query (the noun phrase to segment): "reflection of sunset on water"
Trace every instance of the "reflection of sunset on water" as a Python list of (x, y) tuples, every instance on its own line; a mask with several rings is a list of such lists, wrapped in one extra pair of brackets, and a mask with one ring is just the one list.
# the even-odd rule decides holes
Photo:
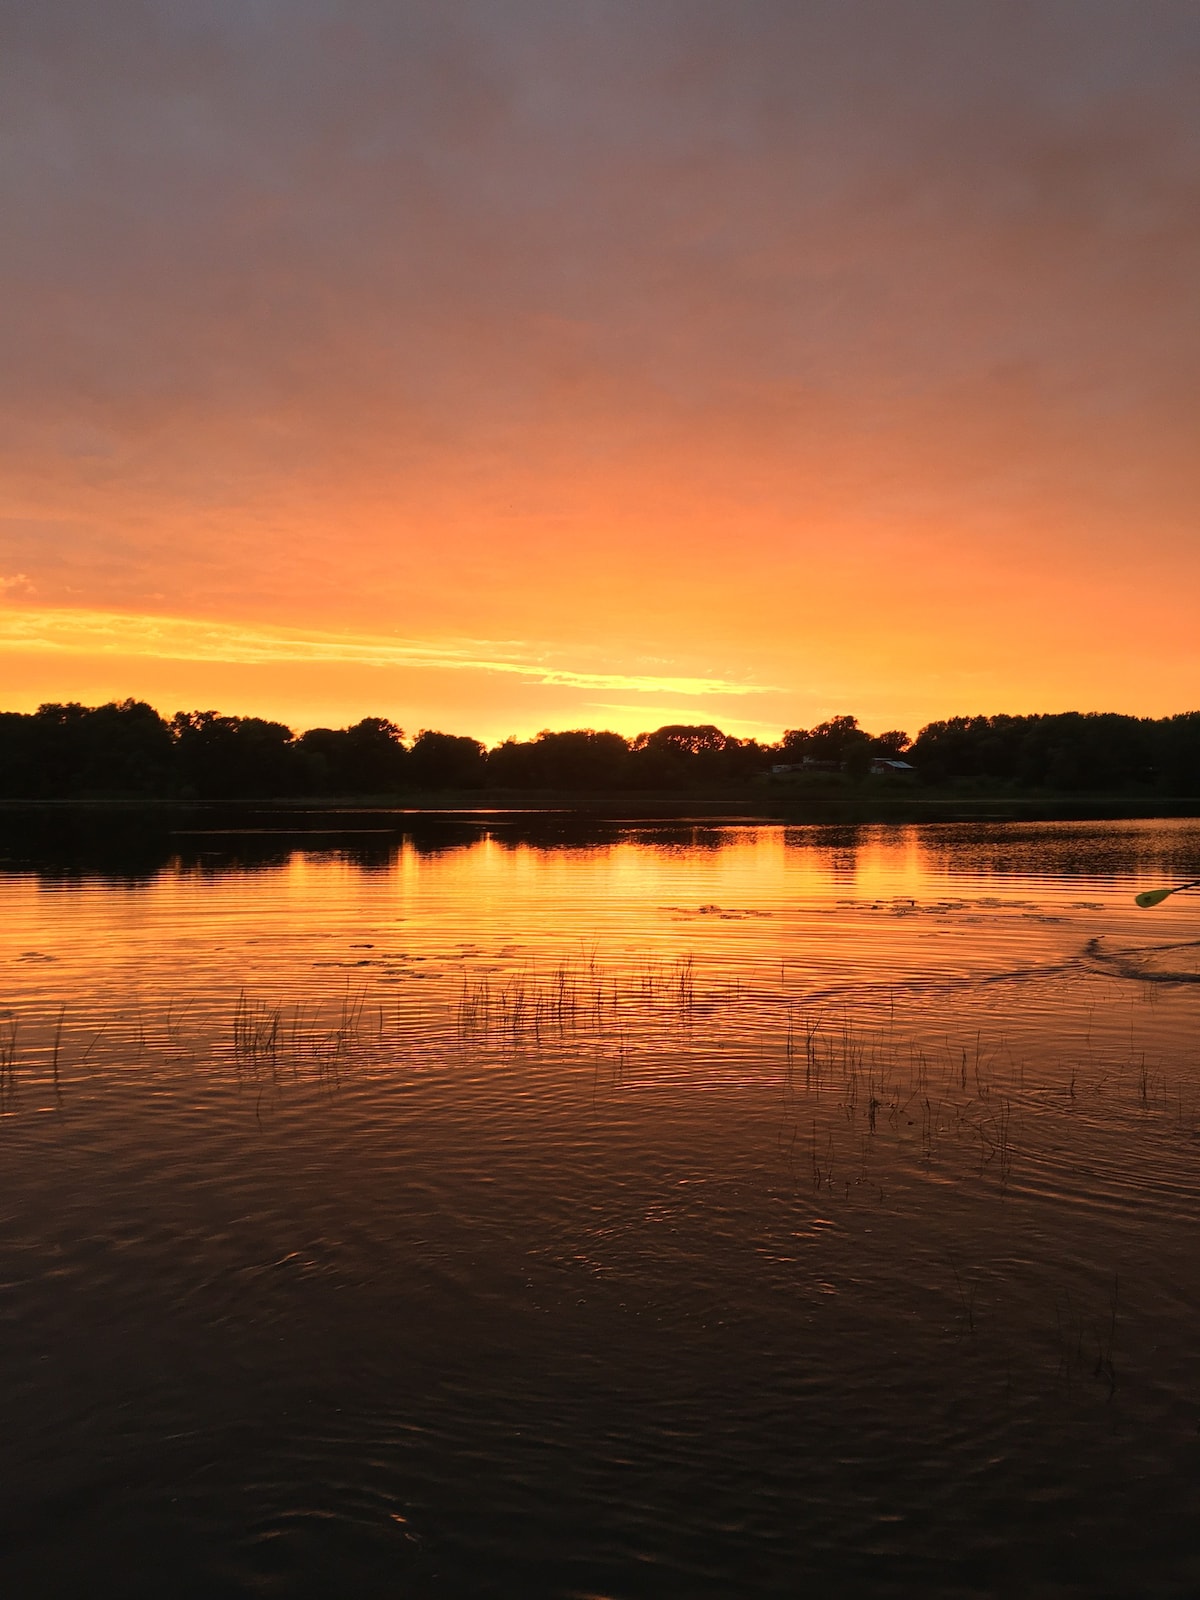
[(1076, 1530), (1081, 1573), (1146, 1573), (1144, 1545), (1109, 1509), (1115, 1498), (1188, 1533), (1195, 1355), (1190, 1312), (1200, 1095), (1193, 1057), (1200, 997), (1194, 901), (1146, 914), (1132, 897), (1197, 855), (1196, 821), (843, 827), (600, 822), (527, 813), (465, 818), (263, 812), (173, 835), (149, 819), (105, 845), (38, 817), (0, 872), (0, 1116), (9, 1233), (10, 1459), (34, 1442), (29, 1541), (0, 1555), (14, 1592), (78, 1593), (78, 1561), (106, 1561), (94, 1534), (62, 1548), (36, 1531), (65, 1474), (100, 1476), (115, 1451), (122, 1489), (105, 1525), (120, 1562), (148, 1520), (170, 1562), (202, 1532), (197, 1573), (269, 1571), (300, 1596), (290, 1538), (321, 1558), (356, 1563), (358, 1592), (425, 1593), (406, 1533), (438, 1546), (461, 1594), (494, 1567), (532, 1594), (565, 1520), (582, 1531), (571, 1561), (598, 1594), (637, 1540), (658, 1572), (688, 1573), (705, 1545), (708, 1596), (744, 1593), (748, 1560), (768, 1575), (756, 1592), (785, 1594), (801, 1561), (860, 1576), (914, 1565), (907, 1524), (937, 1503), (938, 1570), (992, 1560), (997, 1528), (1022, 1526), (1032, 1494), (1056, 1508), (1035, 1544), (1040, 1565)]
[(472, 971), (535, 974), (564, 963), (592, 962), (620, 985), (647, 964), (692, 961), (702, 991), (743, 983), (770, 1007), (842, 1005), (872, 1017), (899, 997), (920, 1008), (955, 990), (996, 997), (1006, 984), (1021, 991), (1021, 1026), (1032, 1027), (1079, 1003), (1103, 967), (1086, 953), (1092, 944), (1119, 950), (1186, 923), (1187, 903), (1160, 929), (1132, 904), (1128, 875), (1167, 872), (1196, 848), (1196, 825), (1186, 821), (1154, 823), (799, 827), (689, 823), (594, 826), (579, 844), (520, 814), (407, 832), (383, 813), (367, 828), (352, 817), (327, 817), (318, 834), (240, 830), (182, 833), (156, 873), (119, 891), (95, 881), (49, 881), (18, 873), (5, 880), (7, 958), (30, 994), (110, 997), (128, 987), (149, 1004), (205, 983), (192, 1005), (220, 1007), (246, 986), (279, 1000), (355, 985), (389, 984), (389, 1005), (401, 1005), (405, 983), (421, 984), (422, 1009), (441, 1001)]

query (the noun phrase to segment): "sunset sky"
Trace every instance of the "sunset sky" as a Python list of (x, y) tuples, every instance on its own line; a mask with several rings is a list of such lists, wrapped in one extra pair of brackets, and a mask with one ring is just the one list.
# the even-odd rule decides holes
[(367, 714), (494, 739), (550, 727), (640, 729), (686, 720), (765, 737), (845, 711), (877, 730), (959, 713), (1096, 709), (1159, 715), (1200, 706), (1200, 6), (1187, 0), (107, 0), (8, 0), (0, 12), (0, 406), (0, 707), (125, 697), (340, 726)]

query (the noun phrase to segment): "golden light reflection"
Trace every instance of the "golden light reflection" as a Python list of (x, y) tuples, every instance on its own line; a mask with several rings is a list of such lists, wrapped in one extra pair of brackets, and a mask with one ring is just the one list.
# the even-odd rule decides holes
[[(297, 846), (292, 832), (279, 836), (284, 860), (273, 861), (270, 835), (254, 841), (268, 854), (257, 868), (240, 835), (180, 835), (183, 859), (121, 897), (102, 884), (59, 884), (49, 893), (32, 878), (11, 878), (6, 897), (11, 912), (0, 945), (11, 961), (32, 950), (49, 960), (22, 968), (23, 979), (59, 993), (80, 986), (90, 992), (167, 1000), (194, 987), (196, 952), (177, 932), (193, 926), (197, 893), (204, 899), (206, 981), (219, 990), (252, 986), (272, 993), (406, 980), (419, 970), (435, 982), (457, 983), (463, 942), (505, 971), (596, 959), (616, 976), (644, 962), (690, 957), (715, 980), (752, 966), (787, 967), (793, 987), (896, 976), (928, 964), (928, 937), (952, 930), (961, 941), (968, 925), (937, 920), (933, 910), (946, 898), (947, 864), (939, 844), (916, 828), (792, 829), (679, 823), (594, 848), (538, 847), (505, 828), (450, 849), (408, 839), (368, 871), (344, 855), (356, 842), (322, 833), (310, 850)], [(1015, 928), (1023, 941), (1062, 942), (1052, 926), (1041, 936), (1021, 917), (1019, 883), (1000, 882), (1014, 909), (996, 903), (954, 958), (990, 960)], [(928, 908), (919, 938), (908, 923), (910, 903)], [(997, 898), (996, 881), (981, 878), (977, 892)], [(251, 870), (232, 865), (247, 849)]]

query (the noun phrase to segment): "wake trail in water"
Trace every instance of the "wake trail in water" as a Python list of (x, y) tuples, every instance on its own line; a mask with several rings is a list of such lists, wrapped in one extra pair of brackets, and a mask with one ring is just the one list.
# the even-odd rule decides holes
[(1084, 948), (1083, 959), (1092, 964), (1092, 968), (1115, 978), (1133, 981), (1168, 984), (1200, 984), (1200, 968), (1163, 968), (1149, 965), (1154, 959), (1170, 952), (1189, 950), (1200, 953), (1200, 940), (1175, 941), (1150, 946), (1121, 948), (1109, 951), (1102, 948), (1103, 935), (1089, 939)]
[(806, 1002), (855, 997), (917, 996), (922, 997), (969, 993), (988, 988), (1012, 984), (1035, 983), (1049, 979), (1068, 979), (1086, 976), (1089, 970), (1080, 956), (1061, 961), (1009, 969), (992, 973), (871, 980), (832, 984), (809, 990), (804, 997)]

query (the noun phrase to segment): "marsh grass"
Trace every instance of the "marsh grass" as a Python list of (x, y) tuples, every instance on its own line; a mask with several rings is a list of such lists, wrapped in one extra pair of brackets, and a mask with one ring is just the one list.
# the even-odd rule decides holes
[(592, 954), (580, 963), (560, 962), (542, 972), (535, 964), (497, 978), (488, 972), (476, 976), (461, 974), (455, 1012), (459, 1038), (499, 1038), (537, 1044), (545, 1037), (561, 1037), (594, 1031), (609, 1035), (617, 1033), (619, 1021), (627, 1024), (639, 1013), (642, 1017), (671, 1015), (677, 1021), (689, 1021), (697, 1007), (694, 957), (688, 955), (672, 961), (648, 962), (619, 974), (603, 973)]
[(1118, 1275), (1114, 1273), (1109, 1300), (1109, 1316), (1106, 1323), (1102, 1321), (1095, 1331), (1096, 1353), (1094, 1376), (1107, 1384), (1110, 1401), (1117, 1387), (1117, 1376), (1114, 1359), (1120, 1304)]
[(965, 1333), (973, 1338), (976, 1332), (975, 1313), (976, 1285), (973, 1281), (965, 1285), (956, 1260), (951, 1254), (949, 1261), (958, 1297), (960, 1310), (960, 1336)]
[(931, 1029), (929, 1009), (913, 1011), (903, 1023), (892, 994), (883, 1015), (869, 1017), (725, 978), (709, 983), (690, 955), (604, 972), (593, 954), (581, 962), (459, 976), (454, 1020), (460, 1046), (469, 1051), (519, 1051), (524, 1060), (568, 1060), (558, 1050), (565, 1043), (591, 1067), (594, 1103), (605, 1062), (610, 1089), (634, 1092), (682, 1062), (695, 1070), (695, 1084), (720, 1080), (721, 1064), (761, 1076), (781, 1057), (784, 1112), (775, 1140), (789, 1182), (795, 1184), (797, 1128), (810, 1124), (808, 1167), (813, 1190), (848, 1195), (855, 1186), (883, 1196), (883, 1184), (875, 1170), (899, 1158), (958, 1182), (974, 1178), (1007, 1196), (1032, 1148), (1045, 1153), (1049, 1117), (1086, 1115), (1090, 1126), (1103, 1114), (1121, 1121), (1132, 1108), (1166, 1117), (1181, 1130), (1196, 1126), (1195, 1087), (1185, 1070), (1173, 1084), (1146, 1051), (1122, 1051), (1097, 1041), (1090, 1013), (1080, 1054), (1067, 1047), (1055, 1057), (1036, 1052), (1034, 1066), (1005, 1039), (969, 1022), (957, 1037), (952, 1025)]
[(159, 1017), (147, 1012), (136, 994), (120, 997), (81, 1052), (70, 1047), (89, 1019), (67, 1026), (66, 1004), (0, 1019), (0, 1111), (16, 1105), (18, 1041), (31, 1040), (58, 1105), (74, 1071), (91, 1062), (95, 1071), (133, 1059), (234, 1065), (239, 1078), (297, 1081), (310, 1074), (331, 1088), (359, 1067), (396, 1075), (418, 1064), (413, 1039), (426, 1038), (451, 1074), (456, 1056), (467, 1065), (482, 1058), (563, 1069), (587, 1068), (594, 1106), (603, 1092), (637, 1092), (669, 1078), (680, 1085), (778, 1079), (783, 1103), (779, 1149), (789, 1183), (795, 1183), (797, 1128), (812, 1124), (808, 1166), (814, 1190), (883, 1193), (883, 1171), (897, 1162), (948, 1178), (988, 1182), (1006, 1196), (1022, 1169), (1031, 1141), (1044, 1146), (1047, 1115), (1125, 1118), (1130, 1110), (1192, 1133), (1197, 1125), (1197, 1087), (1181, 1061), (1173, 1074), (1131, 1035), (1123, 1051), (1097, 1041), (1089, 1012), (1081, 1050), (1062, 1059), (1039, 1055), (1033, 1068), (1006, 1041), (963, 1015), (961, 1027), (919, 1005), (904, 1011), (893, 992), (871, 1012), (800, 995), (723, 971), (709, 973), (688, 953), (606, 967), (588, 947), (552, 962), (431, 972), (440, 984), (421, 987), (420, 1035), (413, 1034), (412, 992), (347, 983), (289, 999), (260, 996), (243, 987), (231, 999), (222, 1042), (216, 1003), (203, 996), (168, 997)]
[(63, 1032), (66, 1012), (65, 1002), (60, 1004), (59, 1012), (53, 1038), (52, 1057), (52, 1071), (53, 1087), (56, 1103), (61, 1110), (62, 1098), (59, 1069)]
[(0, 1021), (0, 1114), (11, 1112), (15, 1108), (16, 1094), (16, 1071), (19, 1022), (15, 1014), (11, 1013)]
[(376, 1058), (387, 1031), (385, 1006), (365, 986), (357, 989), (348, 985), (332, 998), (295, 1001), (291, 1006), (252, 998), (240, 991), (232, 1014), (232, 1059), (240, 1073), (269, 1077), (277, 1083), (283, 1074), (298, 1079), (302, 1066), (313, 1066), (322, 1080), (337, 1086), (343, 1067)]
[(244, 990), (239, 993), (233, 1016), (233, 1053), (236, 1060), (254, 1062), (266, 1057), (273, 1058), (277, 1055), (281, 1022), (281, 1007), (270, 1006), (260, 1001), (249, 1001)]
[(1118, 1385), (1118, 1376), (1115, 1359), (1120, 1303), (1118, 1275), (1114, 1273), (1105, 1308), (1087, 1313), (1066, 1288), (1056, 1297), (1054, 1304), (1057, 1354), (1057, 1375), (1069, 1389), (1079, 1378), (1091, 1378), (1105, 1386), (1108, 1401), (1112, 1401)]
[[(0, 1114), (28, 1109), (25, 1089), (38, 1074), (61, 1108), (84, 1065), (95, 1065), (94, 1088), (103, 1094), (106, 1071), (144, 1053), (176, 1072), (204, 1073), (261, 1130), (292, 1093), (303, 1116), (362, 1073), (399, 1082), (435, 1064), (453, 1097), (456, 1071), (467, 1085), (485, 1068), (556, 1073), (555, 1095), (578, 1073), (582, 1089), (572, 1114), (602, 1121), (616, 1101), (664, 1083), (696, 1105), (706, 1087), (751, 1084), (768, 1110), (764, 1161), (776, 1205), (831, 1217), (857, 1210), (872, 1229), (910, 1202), (939, 1226), (948, 1195), (986, 1203), (989, 1228), (1014, 1229), (1057, 1148), (1082, 1151), (1097, 1126), (1145, 1133), (1136, 1161), (1163, 1160), (1163, 1134), (1196, 1129), (1195, 1086), (1188, 1061), (1163, 1059), (1118, 1028), (1098, 1036), (1089, 1019), (1077, 1049), (1017, 1049), (965, 1010), (961, 1018), (889, 999), (870, 1012), (710, 972), (690, 954), (607, 968), (586, 950), (582, 956), (489, 970), (444, 969), (435, 983), (401, 993), (349, 980), (291, 998), (258, 994), (170, 997), (156, 1014), (133, 998), (113, 995), (108, 1015), (94, 1019), (63, 1003), (0, 1017)], [(1037, 1370), (1039, 1383), (1112, 1399), (1119, 1387), (1118, 1345), (1125, 1313), (1115, 1273), (1107, 1299), (1053, 1262), (1028, 1268), (1044, 1275), (1026, 1309), (967, 1231), (946, 1230), (952, 1246), (929, 1266), (947, 1348), (984, 1371)]]

